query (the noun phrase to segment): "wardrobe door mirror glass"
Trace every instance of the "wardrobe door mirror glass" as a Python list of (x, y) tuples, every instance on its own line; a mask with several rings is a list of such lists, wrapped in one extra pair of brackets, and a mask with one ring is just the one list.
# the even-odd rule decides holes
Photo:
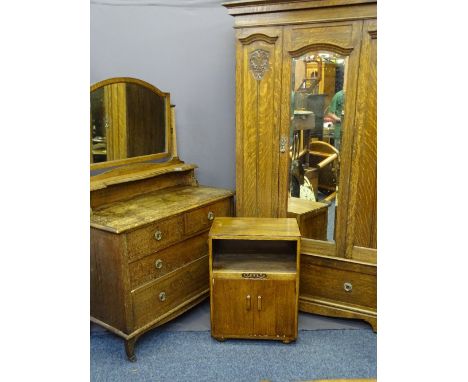
[(168, 120), (167, 111), (168, 107), (166, 97), (138, 83), (124, 82), (113, 82), (97, 88), (91, 92), (91, 163), (96, 163), (130, 158), (153, 154), (163, 153), (167, 151), (167, 130)]
[(317, 51), (308, 53), (300, 57), (292, 59), (290, 127), (290, 154), (291, 160), (289, 193), (294, 203), (300, 204), (303, 211), (314, 210), (321, 211), (328, 210), (328, 218), (324, 219), (320, 237), (311, 237), (317, 239), (334, 241), (335, 216), (339, 203), (339, 191), (340, 149), (342, 145), (342, 133), (345, 128), (344, 102), (345, 104), (347, 58), (331, 52)]

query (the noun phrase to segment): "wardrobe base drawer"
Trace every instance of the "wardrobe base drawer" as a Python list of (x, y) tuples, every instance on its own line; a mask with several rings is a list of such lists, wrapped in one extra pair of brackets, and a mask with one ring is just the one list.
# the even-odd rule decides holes
[(377, 267), (373, 264), (360, 264), (342, 259), (302, 254), (301, 257), (300, 280), (300, 296), (318, 299), (324, 299), (342, 303), (374, 309), (377, 307), (376, 289), (377, 285)]
[(137, 328), (145, 325), (162, 315), (175, 308), (202, 291), (209, 288), (209, 279), (208, 256), (203, 257), (179, 269), (132, 292), (133, 302), (134, 326)]

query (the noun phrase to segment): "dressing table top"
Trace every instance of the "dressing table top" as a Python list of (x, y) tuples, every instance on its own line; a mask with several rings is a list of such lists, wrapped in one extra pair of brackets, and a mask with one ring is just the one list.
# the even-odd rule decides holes
[(114, 233), (120, 233), (137, 228), (150, 223), (176, 215), (201, 206), (233, 195), (234, 192), (224, 189), (202, 186), (195, 187), (191, 186), (175, 186), (139, 195), (128, 200), (119, 201), (94, 210), (91, 216), (91, 227), (97, 228)]

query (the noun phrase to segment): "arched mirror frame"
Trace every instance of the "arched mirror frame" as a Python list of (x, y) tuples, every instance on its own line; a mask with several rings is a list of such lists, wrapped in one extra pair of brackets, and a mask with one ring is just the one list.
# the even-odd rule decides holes
[[(90, 164), (90, 169), (94, 170), (118, 167), (122, 165), (138, 163), (167, 158), (169, 161), (174, 155), (175, 150), (173, 139), (173, 119), (171, 111), (170, 93), (163, 92), (153, 85), (142, 80), (130, 77), (113, 77), (93, 84), (90, 88), (90, 93), (107, 85), (119, 83), (127, 83), (140, 85), (160, 96), (165, 98), (165, 137), (166, 135), (165, 151), (158, 153), (121, 159)], [(91, 135), (90, 137), (90, 146), (91, 144)]]
[[(337, 217), (335, 221), (335, 241), (325, 241), (306, 238), (302, 238), (301, 242), (302, 249), (311, 251), (318, 254), (347, 258), (351, 257), (351, 253), (347, 253), (346, 240), (347, 219), (349, 203), (349, 197), (351, 174), (352, 150), (354, 138), (354, 129), (352, 128), (355, 117), (355, 105), (358, 74), (359, 54), (359, 47), (351, 47), (348, 48), (329, 43), (319, 42), (305, 45), (293, 50), (288, 50), (286, 54), (288, 63), (285, 67), (283, 78), (286, 91), (290, 91), (291, 85), (292, 62), (294, 58), (298, 58), (308, 53), (323, 51), (335, 53), (347, 58), (347, 91), (345, 107), (346, 123), (343, 129), (342, 136), (342, 143), (340, 155), (340, 170), (338, 183), (339, 187), (339, 206), (336, 211)], [(290, 113), (291, 107), (289, 95), (288, 97), (289, 101), (287, 105), (289, 111), (282, 116), (283, 132), (289, 131), (290, 125)], [(288, 179), (283, 181), (289, 182), (289, 171), (291, 164), (291, 158), (288, 157)], [(286, 99), (286, 94), (283, 92), (283, 99)]]

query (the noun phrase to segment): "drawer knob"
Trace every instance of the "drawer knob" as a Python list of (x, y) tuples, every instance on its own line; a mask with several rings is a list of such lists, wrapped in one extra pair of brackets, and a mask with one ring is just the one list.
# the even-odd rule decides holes
[(159, 295), (159, 300), (161, 301), (165, 301), (166, 299), (166, 294), (165, 292), (161, 292)]
[(210, 211), (209, 211), (207, 216), (209, 221), (212, 221), (213, 220), (215, 216), (214, 212)]
[(160, 241), (162, 238), (162, 232), (159, 230), (155, 232), (154, 237), (156, 240)]
[(352, 284), (348, 282), (345, 282), (343, 285), (344, 290), (347, 292), (351, 292), (352, 290)]
[(157, 269), (161, 269), (163, 265), (163, 263), (161, 259), (159, 259), (155, 261), (155, 266)]

